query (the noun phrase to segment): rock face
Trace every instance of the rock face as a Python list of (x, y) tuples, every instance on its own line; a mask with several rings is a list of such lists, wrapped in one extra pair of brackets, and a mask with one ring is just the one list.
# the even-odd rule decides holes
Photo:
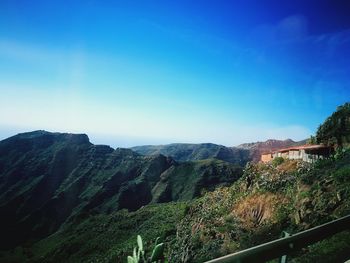
[(243, 166), (250, 160), (250, 153), (249, 149), (240, 148), (234, 147), (227, 147), (220, 145), (209, 143), (198, 144), (194, 144), (176, 143), (177, 144), (159, 145), (152, 145), (140, 146), (132, 147), (131, 149), (143, 155), (150, 155), (161, 154), (172, 157), (175, 161), (181, 162), (201, 160), (213, 158), (236, 164)]
[(264, 142), (260, 142), (246, 143), (236, 146), (239, 148), (248, 150), (250, 153), (250, 159), (255, 162), (256, 162), (260, 161), (261, 155), (263, 153), (264, 153), (276, 150), (293, 146), (302, 145), (306, 143), (306, 140), (296, 142), (290, 139), (284, 140), (278, 140), (270, 139)]
[(44, 131), (36, 131), (16, 135), (0, 142), (0, 231), (3, 237), (0, 241), (0, 249), (11, 248), (26, 241), (39, 239), (53, 233), (69, 218), (80, 213), (92, 213), (99, 212), (108, 213), (125, 208), (132, 212), (151, 202), (165, 202), (179, 200), (188, 200), (200, 195), (203, 190), (213, 190), (215, 186), (228, 184), (238, 179), (242, 172), (240, 168), (230, 163), (215, 160), (199, 162), (178, 163), (171, 158), (161, 155), (143, 156), (129, 149), (116, 149), (103, 145), (94, 145), (90, 143), (87, 135), (82, 134), (51, 133)]

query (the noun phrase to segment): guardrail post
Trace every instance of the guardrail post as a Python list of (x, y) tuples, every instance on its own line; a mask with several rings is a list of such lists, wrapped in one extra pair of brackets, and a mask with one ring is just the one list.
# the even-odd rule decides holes
[[(287, 263), (287, 255), (283, 255), (280, 259), (279, 263)], [(282, 237), (289, 237), (290, 235), (288, 232), (284, 231), (282, 233)], [(293, 246), (292, 242), (290, 245), (289, 243), (289, 246)]]

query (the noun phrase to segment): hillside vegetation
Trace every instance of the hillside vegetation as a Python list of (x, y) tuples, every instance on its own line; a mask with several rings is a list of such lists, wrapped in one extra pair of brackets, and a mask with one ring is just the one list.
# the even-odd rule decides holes
[[(142, 235), (146, 252), (150, 252), (158, 236), (165, 245), (164, 257), (170, 262), (201, 262), (231, 253), (279, 238), (283, 230), (292, 234), (335, 219), (350, 213), (350, 151), (347, 141), (349, 133), (342, 134), (334, 155), (312, 164), (301, 161), (280, 158), (268, 163), (248, 163), (243, 170), (237, 165), (218, 159), (210, 159), (179, 163), (171, 158), (160, 155), (143, 156), (129, 149), (113, 149), (107, 146), (92, 145), (86, 136), (38, 131), (18, 135), (0, 142), (0, 188), (1, 234), (0, 262), (126, 262), (127, 255), (131, 256), (137, 235)], [(289, 256), (292, 262), (343, 262), (350, 258), (350, 231), (345, 231)], [(347, 112), (344, 118), (347, 132), (349, 116)], [(330, 138), (336, 137), (337, 130), (327, 133)], [(329, 124), (322, 124), (317, 132), (325, 128)]]
[(240, 177), (242, 173), (242, 169), (236, 165), (218, 160), (206, 160), (194, 162), (178, 163), (172, 159), (163, 155), (145, 156), (140, 155), (129, 149), (113, 149), (108, 146), (91, 144), (86, 135), (51, 133), (43, 131), (38, 131), (16, 135), (0, 142), (0, 209), (1, 213), (0, 228), (2, 235), (0, 239), (0, 249), (10, 249), (45, 237), (53, 233), (61, 227), (68, 218), (81, 213), (109, 213), (122, 209), (134, 211), (149, 203), (167, 202), (182, 200), (190, 200), (218, 186), (229, 185)]
[(335, 112), (325, 120), (325, 122), (321, 125), (319, 127), (316, 134), (316, 139), (318, 143), (323, 143), (329, 145), (335, 145), (341, 147), (350, 143), (350, 103), (346, 103), (343, 105), (339, 106)]
[[(350, 151), (346, 151), (335, 159), (325, 160), (314, 165), (288, 160), (277, 166), (270, 164), (259, 164), (247, 166), (243, 177), (231, 187), (219, 189), (206, 195), (202, 198), (191, 204), (187, 214), (178, 225), (176, 242), (170, 255), (171, 262), (200, 262), (257, 245), (280, 237), (282, 231), (293, 233), (318, 225), (350, 213)], [(302, 262), (339, 262), (350, 255), (350, 237), (342, 235), (332, 241), (333, 250), (327, 250), (328, 245), (319, 244), (311, 247), (300, 255), (294, 255)]]
[(150, 205), (144, 207), (134, 212), (129, 212), (125, 209), (108, 214), (106, 213), (84, 213), (73, 217), (62, 226), (60, 230), (36, 243), (26, 246), (20, 246), (12, 250), (0, 253), (1, 262), (95, 262), (126, 262), (126, 258), (134, 248), (137, 234), (142, 233), (146, 248), (149, 249), (154, 243), (158, 236), (169, 245), (175, 237), (176, 231), (176, 224), (184, 216), (187, 205), (181, 202), (164, 204)]
[[(293, 233), (324, 223), (350, 213), (350, 151), (347, 150), (333, 158), (313, 165), (295, 161), (286, 160), (279, 165), (267, 164), (253, 164), (246, 167), (243, 177), (229, 187), (223, 187), (192, 201), (147, 205), (134, 212), (122, 210), (109, 213), (82, 213), (70, 218), (57, 232), (29, 247), (22, 246), (3, 255), (5, 259), (11, 259), (15, 262), (61, 262), (64, 258), (65, 262), (126, 262), (126, 256), (131, 254), (137, 234), (141, 234), (146, 241), (146, 249), (150, 249), (158, 235), (166, 245), (165, 256), (172, 262), (201, 262), (275, 239), (280, 237), (282, 231)], [(296, 262), (341, 262), (350, 256), (350, 233), (344, 232), (322, 242), (316, 244), (292, 256)]]

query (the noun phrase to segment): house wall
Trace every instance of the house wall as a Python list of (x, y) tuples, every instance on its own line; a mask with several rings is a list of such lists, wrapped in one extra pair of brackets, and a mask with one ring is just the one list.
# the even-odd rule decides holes
[(261, 160), (264, 162), (268, 162), (277, 157), (281, 157), (296, 160), (302, 160), (306, 162), (313, 163), (319, 159), (322, 159), (329, 156), (331, 152), (331, 149), (327, 148), (322, 148), (320, 149), (297, 149), (291, 150), (284, 152), (275, 152), (271, 154), (268, 154), (262, 155)]
[(290, 157), (289, 156), (289, 152), (287, 151), (288, 152), (283, 152), (281, 153), (281, 157), (286, 158)]
[(320, 159), (326, 158), (330, 156), (331, 150), (328, 148), (322, 148), (324, 149), (307, 150), (306, 148), (305, 153), (305, 161), (312, 163)]
[(300, 149), (302, 150), (295, 151), (291, 151), (289, 152), (294, 152), (289, 154), (293, 157), (289, 159), (293, 159), (302, 160), (306, 162), (312, 163), (321, 158), (323, 157), (318, 155), (317, 155), (313, 153), (308, 152), (304, 149)]
[(274, 155), (274, 159), (276, 157), (282, 157), (282, 153), (278, 152), (277, 152), (275, 156)]
[(292, 150), (288, 152), (288, 158), (291, 159), (301, 159), (301, 154), (299, 150)]
[(268, 162), (272, 160), (273, 159), (272, 154), (263, 154), (261, 157), (261, 161), (264, 162)]

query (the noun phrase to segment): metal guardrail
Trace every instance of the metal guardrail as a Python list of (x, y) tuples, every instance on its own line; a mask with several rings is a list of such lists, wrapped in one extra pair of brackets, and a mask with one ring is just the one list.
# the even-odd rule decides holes
[(259, 262), (263, 262), (277, 258), (291, 253), (301, 249), (309, 245), (322, 240), (339, 232), (350, 229), (350, 214), (341, 218), (307, 230), (282, 238), (266, 243), (228, 255), (205, 262), (208, 263), (230, 263)]

